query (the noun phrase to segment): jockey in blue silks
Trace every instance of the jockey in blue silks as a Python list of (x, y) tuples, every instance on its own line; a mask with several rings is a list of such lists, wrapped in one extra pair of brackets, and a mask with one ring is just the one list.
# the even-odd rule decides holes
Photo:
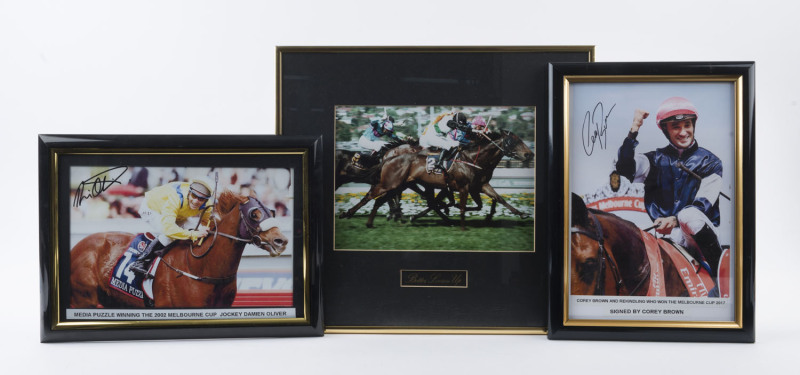
[(474, 134), (482, 133), (485, 134), (488, 130), (486, 122), (482, 116), (476, 116), (472, 121), (468, 122), (466, 127), (458, 127), (451, 130), (447, 133), (447, 138), (453, 140), (458, 141), (463, 146), (470, 144), (474, 139)]
[[(469, 132), (469, 126), (466, 115), (461, 112), (451, 112), (438, 115), (425, 129), (420, 137), (420, 145), (424, 147), (436, 147), (441, 149), (440, 156), (436, 166), (445, 171), (445, 161), (455, 155), (458, 148), (461, 144), (459, 140), (451, 139), (447, 134), (453, 130), (459, 130), (463, 132)], [(445, 117), (453, 116), (443, 124)]]
[(656, 231), (669, 237), (675, 242), (689, 249), (698, 250), (707, 263), (706, 267), (717, 285), (709, 293), (710, 297), (719, 297), (718, 269), (722, 251), (717, 235), (717, 229), (720, 223), (719, 197), (721, 192), (723, 167), (721, 160), (710, 151), (699, 146), (694, 136), (698, 113), (694, 105), (685, 98), (673, 97), (663, 102), (657, 112), (656, 123), (670, 142), (667, 146), (642, 154), (635, 153), (639, 128), (650, 113), (637, 109), (634, 115), (633, 125), (618, 152), (616, 167), (620, 174), (633, 182), (645, 182), (645, 207), (655, 226)]
[(374, 151), (375, 153), (379, 153), (384, 146), (390, 142), (384, 141), (383, 138), (385, 137), (391, 140), (400, 140), (400, 138), (395, 134), (393, 125), (394, 123), (394, 118), (388, 115), (386, 118), (380, 119), (375, 119), (370, 122), (370, 126), (364, 131), (359, 139), (358, 143), (360, 147)]

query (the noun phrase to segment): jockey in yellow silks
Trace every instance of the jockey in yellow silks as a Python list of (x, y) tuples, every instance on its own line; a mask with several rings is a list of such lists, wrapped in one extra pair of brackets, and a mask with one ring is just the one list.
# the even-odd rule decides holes
[[(213, 194), (213, 188), (209, 182), (203, 179), (195, 179), (188, 182), (173, 182), (155, 188), (147, 192), (139, 210), (140, 217), (151, 226), (153, 233), (156, 237), (142, 253), (137, 261), (131, 265), (131, 270), (138, 273), (147, 274), (149, 266), (150, 255), (156, 250), (166, 247), (176, 240), (187, 240), (195, 241), (208, 235), (208, 228), (202, 224), (207, 223), (211, 215), (211, 210), (207, 208), (209, 199)], [(200, 225), (196, 230), (184, 228), (188, 219), (201, 215)]]

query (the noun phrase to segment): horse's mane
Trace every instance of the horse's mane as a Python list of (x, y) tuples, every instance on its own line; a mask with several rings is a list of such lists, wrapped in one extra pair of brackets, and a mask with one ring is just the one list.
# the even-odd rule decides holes
[[(393, 149), (403, 145), (418, 146), (420, 142), (416, 139), (412, 139), (408, 140), (404, 139), (391, 139), (384, 147), (388, 150)], [(336, 152), (346, 155), (349, 157), (356, 153), (361, 152), (357, 150), (356, 151), (345, 149), (338, 149), (337, 147)]]
[(404, 145), (408, 144), (406, 145), (416, 146), (419, 144), (418, 140), (414, 139), (409, 140), (405, 139), (391, 139), (386, 145), (387, 149), (391, 149)]
[(518, 138), (515, 134), (507, 130), (502, 130), (502, 129), (496, 132), (491, 132), (485, 133), (489, 138), (488, 140), (484, 137), (477, 134), (473, 136), (476, 141), (469, 143), (470, 144), (464, 148), (468, 150), (475, 149), (479, 147), (484, 147), (492, 142), (497, 142), (504, 137), (509, 136), (509, 135)]
[(229, 190), (225, 190), (221, 192), (217, 200), (217, 210), (222, 214), (226, 214), (230, 212), (237, 206), (241, 204), (246, 202), (249, 198), (233, 192)]
[(619, 225), (628, 227), (628, 229), (634, 232), (638, 232), (639, 228), (637, 225), (630, 221), (616, 215), (612, 213), (596, 209), (591, 208), (587, 208), (587, 210), (595, 215), (606, 218), (607, 219), (619, 223)]
[(583, 199), (578, 194), (572, 193), (572, 225), (584, 228), (594, 226), (594, 223), (589, 218), (588, 213), (601, 217), (605, 219), (620, 223), (620, 225), (626, 226), (631, 230), (639, 229), (635, 224), (612, 213), (592, 208), (587, 207)]

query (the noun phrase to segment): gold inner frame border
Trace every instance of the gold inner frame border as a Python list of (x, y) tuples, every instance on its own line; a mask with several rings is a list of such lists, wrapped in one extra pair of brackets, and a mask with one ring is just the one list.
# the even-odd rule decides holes
[[(693, 328), (738, 329), (743, 328), (743, 238), (743, 171), (743, 128), (744, 124), (743, 111), (743, 75), (737, 75), (565, 75), (563, 79), (563, 148), (564, 152), (563, 189), (564, 214), (562, 255), (564, 260), (562, 286), (563, 315), (562, 322), (563, 326), (606, 327), (680, 328)], [(734, 84), (734, 117), (735, 121), (734, 150), (735, 173), (734, 244), (736, 251), (734, 265), (735, 272), (734, 321), (673, 321), (637, 320), (573, 319), (569, 319), (569, 264), (570, 234), (569, 164), (570, 87), (570, 83), (650, 83), (652, 82), (688, 83), (699, 82), (728, 82)]]
[[(594, 62), (596, 57), (596, 50), (594, 45), (579, 45), (575, 46), (382, 46), (276, 46), (276, 119), (275, 132), (279, 135), (283, 135), (283, 96), (283, 53), (476, 53), (529, 52), (586, 52), (588, 56), (588, 62)], [(546, 327), (518, 327), (508, 328), (486, 327), (399, 327), (326, 326), (325, 333), (342, 333), (361, 334), (370, 333), (419, 334), (512, 334), (543, 335), (547, 333)]]
[[(50, 198), (53, 203), (51, 209), (51, 236), (53, 243), (50, 256), (50, 266), (54, 272), (50, 284), (50, 298), (53, 311), (51, 330), (73, 330), (96, 329), (172, 327), (201, 326), (229, 327), (255, 325), (307, 325), (311, 323), (310, 311), (311, 299), (310, 271), (309, 224), (308, 202), (309, 194), (309, 149), (272, 149), (268, 151), (255, 149), (163, 149), (159, 152), (145, 151), (133, 149), (121, 149), (110, 151), (104, 148), (52, 148), (50, 152)], [(147, 320), (113, 321), (95, 320), (67, 321), (62, 315), (59, 257), (60, 249), (58, 237), (59, 232), (58, 165), (60, 155), (173, 155), (198, 156), (216, 154), (247, 156), (284, 155), (297, 155), (301, 157), (303, 182), (303, 258), (302, 262), (303, 282), (303, 318), (248, 319), (222, 320), (199, 319), (195, 320)]]
[[(340, 252), (420, 252), (443, 253), (532, 253), (536, 253), (536, 245), (535, 222), (534, 223), (534, 230), (532, 231), (533, 239), (533, 250), (498, 250), (494, 249), (488, 250), (483, 249), (479, 250), (441, 250), (419, 249), (340, 249), (335, 247), (336, 233), (336, 220), (334, 217), (333, 230), (334, 246), (333, 251)], [(407, 107), (418, 106), (413, 104), (403, 105), (401, 104), (397, 105), (369, 105), (369, 107)], [(528, 106), (503, 106), (506, 107), (531, 107), (538, 117), (537, 106), (532, 105)], [(534, 117), (534, 145), (538, 135), (536, 132), (537, 121)], [(362, 106), (358, 105), (337, 104), (333, 108), (344, 107)], [(474, 105), (465, 104), (461, 105), (453, 105), (456, 107), (469, 107), (467, 106), (479, 107), (483, 105)], [(334, 118), (331, 125), (334, 126), (334, 135), (335, 133), (336, 115), (334, 112)], [(441, 107), (446, 107), (443, 105), (431, 104), (422, 106)], [(336, 160), (335, 157), (333, 159), (332, 171), (336, 169)], [(536, 152), (534, 149), (534, 177), (535, 175)], [(332, 198), (335, 203), (336, 189), (332, 193)], [(534, 211), (533, 218), (536, 219), (536, 206), (534, 203)], [(491, 107), (489, 104), (482, 107)]]

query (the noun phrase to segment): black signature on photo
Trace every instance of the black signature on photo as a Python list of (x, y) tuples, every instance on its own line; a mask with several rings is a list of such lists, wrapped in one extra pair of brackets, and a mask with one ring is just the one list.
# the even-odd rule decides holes
[(117, 180), (129, 169), (123, 166), (119, 166), (101, 172), (81, 182), (78, 186), (74, 200), (74, 206), (76, 207), (80, 206), (84, 199), (89, 199), (97, 196), (115, 184), (123, 184)]
[(616, 105), (612, 105), (607, 114), (604, 113), (605, 108), (602, 102), (598, 102), (592, 111), (586, 111), (582, 126), (582, 130), (581, 134), (583, 147), (587, 156), (591, 156), (598, 141), (601, 149), (607, 148), (607, 136), (608, 118)]

